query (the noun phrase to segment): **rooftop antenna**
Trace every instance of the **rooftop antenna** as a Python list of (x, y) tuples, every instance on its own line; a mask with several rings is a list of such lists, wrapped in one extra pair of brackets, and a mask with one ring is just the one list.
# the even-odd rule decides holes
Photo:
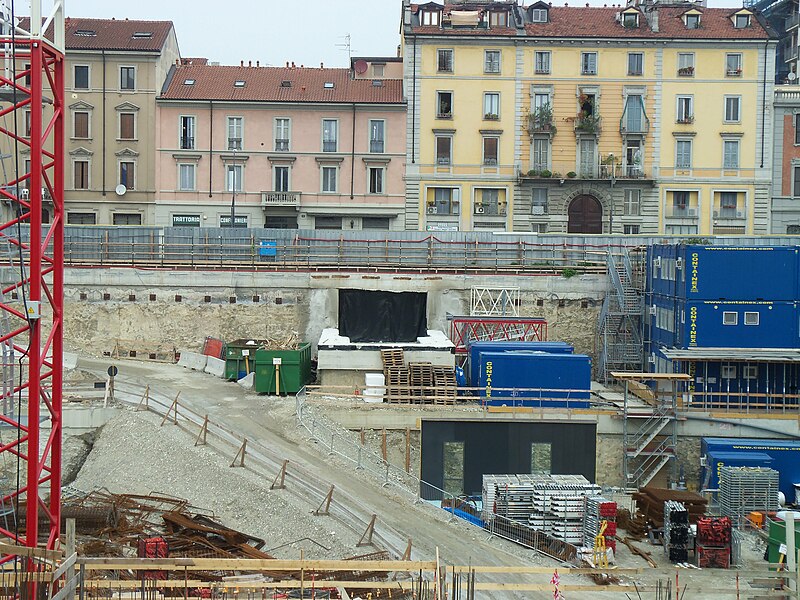
[(347, 51), (348, 55), (348, 62), (352, 57), (354, 51), (351, 46), (351, 36), (348, 32), (345, 36), (339, 36), (339, 39), (344, 39), (344, 43), (334, 45), (341, 50)]

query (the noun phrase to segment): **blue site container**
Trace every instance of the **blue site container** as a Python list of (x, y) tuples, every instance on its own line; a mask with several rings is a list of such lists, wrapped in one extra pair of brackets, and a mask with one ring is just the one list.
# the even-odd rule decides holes
[(480, 367), (479, 355), (483, 352), (532, 351), (536, 351), (557, 354), (570, 354), (574, 353), (574, 347), (565, 342), (559, 341), (477, 341), (471, 342), (468, 346), (468, 358), (469, 366), (467, 370), (470, 376), (471, 385), (478, 385), (471, 382), (477, 382), (479, 378), (478, 374)]
[(701, 471), (700, 489), (718, 489), (720, 470), (723, 467), (767, 467), (772, 468), (774, 460), (770, 455), (762, 452), (736, 452), (710, 451), (705, 456), (704, 462)]
[(793, 483), (800, 483), (800, 440), (757, 439), (753, 438), (723, 438), (703, 437), (701, 441), (701, 456), (722, 452), (735, 453), (748, 453), (757, 452), (769, 455), (774, 460), (769, 467), (779, 471), (779, 486), (789, 502), (795, 500)]
[[(680, 298), (696, 300), (719, 300), (723, 299), (752, 300), (792, 301), (800, 298), (800, 260), (797, 246), (745, 247), (684, 245), (676, 246), (659, 245), (654, 248), (649, 260), (650, 292), (666, 295), (675, 295)], [(675, 281), (671, 281), (672, 269), (667, 262), (675, 258)]]
[(648, 273), (649, 291), (655, 294), (666, 296), (676, 296), (676, 281), (680, 276), (680, 272), (677, 268), (678, 245), (653, 245), (648, 252)]
[(591, 385), (591, 360), (587, 355), (569, 354), (557, 354), (529, 351), (518, 351), (514, 352), (479, 353), (479, 370), (477, 386), (482, 388), (481, 395), (486, 395), (486, 403), (492, 406), (511, 406), (588, 408)]
[(680, 348), (699, 347), (740, 348), (796, 348), (800, 342), (798, 328), (798, 306), (797, 302), (771, 301), (706, 301), (678, 300), (676, 307), (678, 316), (675, 346)]
[(650, 304), (646, 307), (647, 328), (645, 334), (647, 340), (657, 346), (673, 347), (676, 343), (679, 327), (680, 311), (675, 297), (671, 297), (659, 295), (652, 295), (649, 299)]

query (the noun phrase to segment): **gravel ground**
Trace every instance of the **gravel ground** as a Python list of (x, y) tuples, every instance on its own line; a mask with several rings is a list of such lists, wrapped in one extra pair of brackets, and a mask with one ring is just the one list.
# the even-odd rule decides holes
[[(115, 493), (163, 493), (184, 498), (194, 505), (212, 511), (223, 524), (266, 540), (266, 550), (288, 544), (290, 545), (270, 552), (278, 558), (299, 558), (301, 548), (307, 558), (344, 558), (359, 553), (354, 550), (357, 537), (325, 516), (315, 517), (310, 513), (316, 508), (304, 504), (286, 490), (270, 490), (271, 481), (266, 481), (246, 469), (230, 468), (228, 460), (210, 447), (194, 446), (194, 437), (172, 425), (159, 426), (161, 419), (151, 413), (126, 411), (103, 427), (72, 486), (84, 491), (105, 488)], [(289, 543), (302, 538), (311, 538), (302, 542)]]

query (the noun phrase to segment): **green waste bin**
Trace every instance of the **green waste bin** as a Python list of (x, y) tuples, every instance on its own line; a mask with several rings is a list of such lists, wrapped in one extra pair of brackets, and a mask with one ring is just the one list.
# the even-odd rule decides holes
[[(311, 343), (303, 343), (295, 350), (280, 350), (258, 349), (255, 354), (255, 377), (254, 388), (257, 393), (276, 394), (276, 370), (280, 371), (280, 393), (295, 393), (311, 381)], [(279, 359), (280, 365), (275, 364)]]
[[(770, 564), (777, 564), (780, 559), (780, 547), (786, 543), (786, 525), (785, 521), (779, 520), (774, 520), (770, 519), (768, 533), (768, 559)], [(800, 550), (800, 519), (796, 519), (795, 524), (795, 548)]]
[[(225, 378), (228, 380), (237, 381), (255, 370), (254, 361), (254, 356), (255, 352), (264, 342), (260, 340), (244, 339), (241, 339), (226, 343), (225, 350)], [(245, 352), (250, 353), (245, 361)], [(254, 344), (247, 344), (252, 341)]]

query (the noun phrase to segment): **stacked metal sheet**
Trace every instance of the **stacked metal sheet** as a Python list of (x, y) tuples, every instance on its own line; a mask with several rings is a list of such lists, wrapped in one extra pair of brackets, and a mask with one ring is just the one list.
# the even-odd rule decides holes
[(720, 472), (719, 501), (721, 514), (730, 517), (736, 527), (741, 527), (745, 517), (754, 511), (775, 511), (779, 509), (779, 471), (764, 467), (721, 467)]
[(673, 501), (667, 501), (664, 505), (664, 524), (663, 535), (665, 552), (672, 563), (686, 563), (688, 560), (688, 550), (690, 546), (690, 533), (688, 512), (685, 506), (681, 503)]
[(597, 495), (601, 492), (599, 486), (590, 483), (585, 477), (578, 475), (483, 475), (483, 520), (487, 523), (496, 515), (527, 524), (534, 529), (548, 533), (554, 537), (572, 543), (581, 543), (583, 531), (584, 497)]

